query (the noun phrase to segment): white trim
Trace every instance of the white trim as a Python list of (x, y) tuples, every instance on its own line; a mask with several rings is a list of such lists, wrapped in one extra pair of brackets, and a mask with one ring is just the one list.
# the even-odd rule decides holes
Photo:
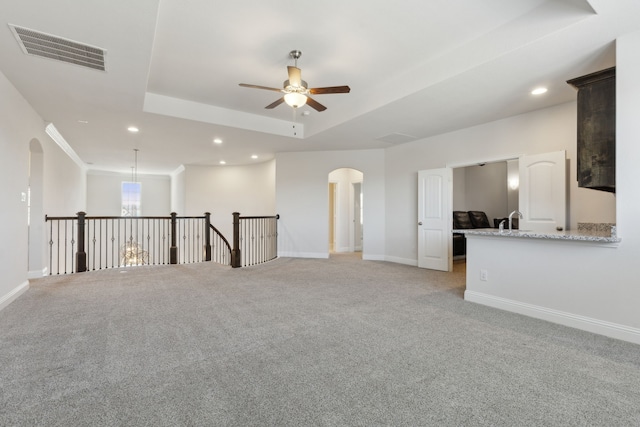
[(398, 257), (390, 256), (384, 256), (384, 260), (390, 262), (407, 265), (414, 266), (418, 267), (418, 263), (416, 259), (407, 259)]
[(29, 281), (27, 280), (20, 285), (15, 288), (7, 294), (0, 298), (0, 310), (4, 309), (7, 306), (29, 289)]
[(33, 279), (40, 278), (46, 276), (48, 269), (48, 267), (44, 267), (42, 270), (38, 270), (28, 271), (27, 276), (28, 279)]
[(587, 331), (630, 342), (640, 345), (640, 329), (570, 313), (534, 305), (485, 294), (473, 291), (466, 290), (464, 294), (464, 300), (504, 310), (540, 319)]
[(385, 257), (384, 255), (372, 254), (367, 254), (363, 253), (362, 255), (362, 259), (364, 260), (373, 261), (386, 261)]
[(300, 139), (304, 139), (304, 123), (288, 121), (224, 108), (212, 105), (176, 98), (149, 92), (145, 92), (143, 108), (144, 112), (214, 124), (227, 126)]
[(45, 128), (45, 131), (51, 138), (85, 173), (87, 170), (87, 166), (81, 159), (73, 149), (55, 127), (53, 123), (49, 123)]
[(186, 168), (182, 163), (181, 165), (169, 174), (171, 178), (174, 178), (179, 174), (185, 171), (186, 169)]
[(468, 167), (477, 166), (481, 164), (492, 163), (505, 162), (509, 160), (518, 160), (521, 155), (514, 155), (512, 156), (501, 156), (497, 158), (493, 157), (488, 158), (484, 158), (473, 161), (468, 161), (456, 163), (450, 163), (446, 164), (446, 167), (454, 169), (455, 168), (464, 168)]
[(278, 252), (278, 256), (279, 258), (283, 257), (296, 258), (329, 258), (329, 256), (328, 252), (326, 253), (318, 253), (298, 252)]

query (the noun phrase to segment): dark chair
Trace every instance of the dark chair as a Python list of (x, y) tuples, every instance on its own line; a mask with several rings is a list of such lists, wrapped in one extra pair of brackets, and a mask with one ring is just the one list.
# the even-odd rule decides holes
[[(474, 228), (470, 218), (468, 212), (464, 211), (453, 211), (453, 229), (470, 229)], [(453, 254), (454, 256), (466, 254), (466, 238), (464, 234), (454, 233), (453, 236)]]
[(468, 211), (469, 216), (470, 220), (473, 225), (473, 228), (492, 228), (485, 212), (483, 211)]
[(475, 228), (472, 222), (468, 212), (464, 211), (453, 211), (453, 229), (470, 229)]

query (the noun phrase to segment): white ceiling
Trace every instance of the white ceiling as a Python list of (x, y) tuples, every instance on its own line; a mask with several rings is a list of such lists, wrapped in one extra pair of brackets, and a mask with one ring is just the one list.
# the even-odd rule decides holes
[[(182, 164), (215, 165), (225, 159), (228, 166), (270, 160), (277, 152), (386, 148), (403, 141), (430, 136), (574, 100), (575, 92), (565, 80), (615, 65), (615, 38), (640, 28), (640, 2), (636, 0), (366, 0), (352, 1), (268, 0), (219, 1), (213, 0), (112, 0), (103, 2), (80, 0), (0, 0), (0, 69), (46, 121), (51, 122), (90, 169), (130, 172), (134, 148), (139, 148), (139, 173), (171, 173)], [(106, 73), (24, 54), (10, 30), (9, 23), (106, 49)], [(279, 88), (287, 77), (286, 65), (294, 65), (288, 54), (296, 48), (304, 53), (297, 63), (310, 87), (349, 85), (352, 93), (313, 96), (329, 109), (319, 113), (307, 106), (295, 110), (283, 104), (271, 111), (263, 108), (280, 97), (277, 92), (239, 87), (240, 82)], [(535, 98), (528, 93), (541, 84), (550, 91)], [(132, 124), (140, 128), (139, 134), (131, 134), (125, 129)], [(225, 141), (219, 146), (211, 142), (216, 136)]]

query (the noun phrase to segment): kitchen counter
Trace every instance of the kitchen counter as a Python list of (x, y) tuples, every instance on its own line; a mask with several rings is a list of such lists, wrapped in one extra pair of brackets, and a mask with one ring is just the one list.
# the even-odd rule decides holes
[(582, 230), (560, 231), (543, 232), (523, 230), (505, 230), (501, 231), (495, 228), (475, 229), (453, 229), (454, 233), (464, 234), (467, 236), (491, 236), (509, 238), (544, 239), (549, 240), (578, 241), (582, 241), (602, 243), (618, 243), (622, 240), (616, 234), (616, 227), (612, 226), (610, 231), (596, 231)]

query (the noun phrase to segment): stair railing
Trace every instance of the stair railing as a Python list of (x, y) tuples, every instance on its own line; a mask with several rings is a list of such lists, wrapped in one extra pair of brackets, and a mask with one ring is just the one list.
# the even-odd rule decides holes
[(85, 212), (79, 212), (75, 217), (45, 217), (49, 236), (49, 274), (64, 274), (129, 266), (150, 265), (181, 264), (211, 261), (236, 268), (264, 263), (277, 257), (277, 220), (280, 216), (242, 217), (234, 212), (233, 247), (211, 222), (209, 213), (196, 217), (179, 217), (174, 213), (167, 217), (137, 217), (87, 216)]
[(233, 212), (233, 246), (231, 260), (231, 266), (235, 268), (249, 266), (263, 263), (277, 258), (277, 222), (280, 217), (279, 215), (271, 216), (240, 216), (239, 212)]

